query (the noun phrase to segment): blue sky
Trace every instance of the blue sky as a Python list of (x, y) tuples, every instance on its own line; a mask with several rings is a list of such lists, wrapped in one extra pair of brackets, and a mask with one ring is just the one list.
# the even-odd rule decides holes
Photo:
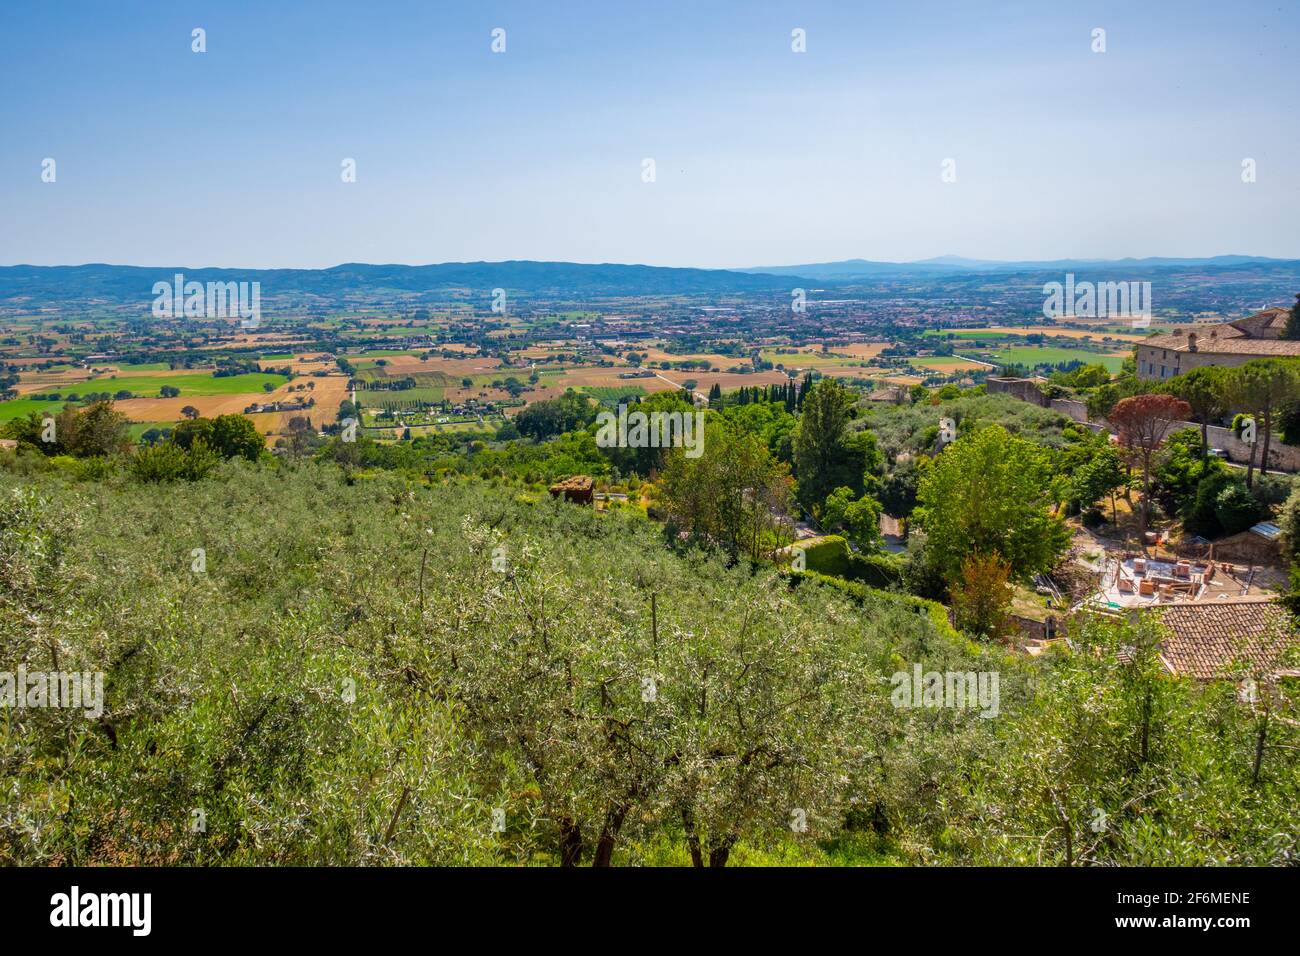
[[(350, 261), (417, 263), (518, 258), (726, 267), (862, 258), (905, 260), (948, 254), (1000, 259), (1248, 254), (1300, 257), (1300, 5), (1292, 0), (1222, 3), (630, 2), (122, 2), (6, 3), (0, 6), (0, 263), (319, 267)], [(207, 53), (190, 52), (194, 27), (207, 31)], [(791, 52), (793, 28), (806, 30), (807, 53)], [(489, 50), (495, 27), (506, 29), (506, 53)], [(44, 158), (57, 161), (57, 182), (40, 181)], [(339, 179), (345, 157), (357, 162), (356, 183)], [(1257, 162), (1257, 182), (1240, 181), (1245, 157)], [(1106, 29), (1106, 53), (1091, 52), (1095, 27)], [(656, 182), (641, 181), (644, 158), (656, 160)], [(941, 163), (955, 159), (956, 182), (941, 182)]]

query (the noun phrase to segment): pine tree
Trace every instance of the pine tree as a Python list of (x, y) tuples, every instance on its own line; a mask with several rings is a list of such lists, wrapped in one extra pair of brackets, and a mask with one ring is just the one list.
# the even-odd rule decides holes
[(1300, 340), (1300, 293), (1296, 294), (1296, 302), (1291, 308), (1287, 322), (1281, 337), (1288, 340)]
[(797, 396), (797, 407), (802, 410), (806, 396), (813, 385), (813, 376), (810, 370), (805, 375)]

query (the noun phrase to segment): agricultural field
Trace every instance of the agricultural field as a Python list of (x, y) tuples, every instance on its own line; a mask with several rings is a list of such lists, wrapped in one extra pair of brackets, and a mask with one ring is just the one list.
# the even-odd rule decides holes
[(829, 345), (829, 350), (835, 354), (846, 355), (852, 358), (869, 360), (877, 357), (884, 349), (888, 347), (888, 343), (882, 342), (874, 343), (858, 343), (843, 345)]
[(871, 359), (883, 349), (883, 345), (870, 356), (858, 356), (834, 352), (823, 353), (818, 349), (783, 350), (779, 349), (763, 349), (759, 356), (764, 360), (788, 369), (805, 370), (818, 370), (840, 367), (863, 367), (870, 364)]
[(1123, 327), (1123, 331), (1103, 327), (1087, 330), (1050, 326), (1029, 326), (1000, 328), (994, 327), (975, 329), (927, 330), (924, 337), (967, 339), (1015, 338), (1031, 335), (1040, 335), (1093, 341), (1098, 342), (1106, 339), (1124, 342), (1140, 342), (1149, 334), (1146, 330), (1136, 331), (1129, 327)]
[(617, 406), (619, 402), (629, 396), (640, 398), (646, 395), (646, 391), (641, 385), (630, 382), (626, 387), (584, 386), (580, 390), (603, 405), (611, 407)]
[(157, 394), (162, 387), (170, 386), (180, 390), (180, 397), (215, 396), (262, 393), (266, 384), (278, 387), (287, 381), (284, 376), (266, 373), (254, 373), (217, 377), (210, 373), (161, 371), (131, 375), (113, 375), (86, 380), (84, 390), (116, 392), (123, 389), (146, 398)]
[(973, 371), (986, 370), (989, 365), (959, 356), (928, 356), (910, 360), (910, 364), (918, 368), (943, 374), (950, 374), (961, 371)]
[(1102, 364), (1113, 374), (1119, 372), (1125, 358), (1129, 355), (1129, 351), (1100, 353), (1082, 349), (1072, 349), (1044, 346), (1012, 346), (1003, 348), (968, 351), (967, 356), (998, 364), (1017, 364), (1033, 367), (1044, 364), (1052, 365), (1077, 361), (1087, 364)]
[(57, 412), (66, 404), (62, 401), (48, 401), (23, 398), (0, 402), (0, 422), (8, 421), (17, 418), (21, 418), (33, 412)]
[(398, 390), (362, 389), (357, 390), (357, 402), (364, 408), (386, 409), (414, 408), (421, 404), (436, 404), (444, 399), (446, 392), (445, 387), (433, 386), (418, 386), (414, 388)]

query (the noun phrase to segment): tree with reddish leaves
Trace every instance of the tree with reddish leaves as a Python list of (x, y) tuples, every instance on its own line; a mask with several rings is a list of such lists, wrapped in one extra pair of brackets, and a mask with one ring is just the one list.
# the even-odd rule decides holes
[(1117, 430), (1118, 440), (1142, 464), (1143, 482), (1142, 505), (1140, 513), (1140, 528), (1144, 549), (1145, 535), (1149, 522), (1150, 476), (1152, 456), (1160, 447), (1168, 434), (1175, 425), (1188, 420), (1193, 412), (1188, 402), (1168, 394), (1145, 394), (1123, 399), (1114, 406), (1108, 417)]

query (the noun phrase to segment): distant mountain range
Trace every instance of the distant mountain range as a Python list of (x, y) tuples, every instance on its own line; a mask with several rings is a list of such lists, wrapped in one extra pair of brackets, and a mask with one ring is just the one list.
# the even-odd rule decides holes
[(265, 299), (317, 297), (339, 302), (354, 296), (371, 300), (415, 296), (438, 300), (485, 300), (496, 287), (515, 295), (570, 299), (611, 297), (767, 293), (788, 295), (792, 285), (872, 286), (891, 278), (930, 277), (960, 282), (995, 273), (1100, 273), (1126, 278), (1152, 270), (1230, 272), (1245, 269), (1262, 274), (1300, 271), (1300, 260), (1234, 255), (1203, 258), (1081, 259), (1005, 262), (946, 256), (901, 264), (857, 259), (835, 262), (729, 270), (537, 261), (465, 262), (419, 265), (347, 263), (326, 269), (233, 269), (107, 265), (47, 266), (0, 266), (0, 304), (21, 307), (67, 303), (145, 304), (151, 302), (154, 282), (171, 282), (176, 272), (198, 282), (259, 281)]
[(1299, 260), (1237, 255), (1228, 255), (1200, 258), (1176, 258), (1070, 259), (1031, 261), (979, 260), (950, 255), (909, 262), (888, 262), (859, 259), (785, 266), (755, 267), (738, 270), (745, 273), (803, 277), (829, 281), (852, 281), (879, 276), (911, 273), (928, 274), (945, 274), (979, 272), (1030, 272), (1110, 269), (1131, 272), (1156, 269), (1182, 269), (1208, 267), (1234, 267), (1246, 265), (1279, 265), (1296, 264)]
[(146, 267), (99, 264), (54, 267), (21, 265), (0, 268), (0, 303), (98, 300), (114, 303), (149, 302), (154, 282), (171, 282), (175, 273), (183, 273), (187, 282), (260, 281), (263, 296), (308, 295), (335, 299), (353, 291), (373, 295), (413, 293), (431, 293), (453, 297), (459, 294), (487, 297), (497, 287), (512, 293), (577, 297), (788, 292), (789, 279), (760, 273), (637, 265), (525, 261), (449, 263), (416, 266), (349, 263), (326, 269), (227, 269), (174, 266)]

